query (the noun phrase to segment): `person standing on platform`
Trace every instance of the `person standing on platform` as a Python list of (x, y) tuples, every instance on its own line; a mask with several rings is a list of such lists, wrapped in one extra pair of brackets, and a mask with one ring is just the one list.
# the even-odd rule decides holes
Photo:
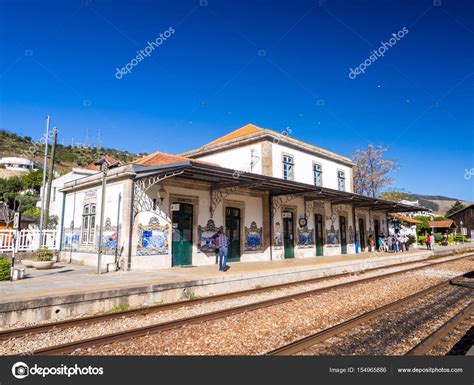
[(431, 241), (429, 233), (426, 238), (426, 244), (428, 251), (431, 247)]
[(219, 232), (218, 232), (212, 236), (211, 240), (212, 248), (214, 249), (215, 255), (215, 264), (218, 264), (219, 262), (219, 248), (217, 242)]
[(379, 236), (378, 243), (378, 250), (379, 252), (383, 252), (384, 250), (383, 245), (384, 241), (384, 237), (383, 233)]
[(228, 248), (229, 242), (228, 238), (225, 233), (221, 230), (219, 230), (217, 238), (217, 244), (219, 251), (219, 270), (224, 272), (226, 271), (231, 267), (226, 264), (227, 262)]
[(433, 250), (434, 250), (435, 242), (435, 237), (434, 233), (433, 233), (430, 238), (430, 249)]

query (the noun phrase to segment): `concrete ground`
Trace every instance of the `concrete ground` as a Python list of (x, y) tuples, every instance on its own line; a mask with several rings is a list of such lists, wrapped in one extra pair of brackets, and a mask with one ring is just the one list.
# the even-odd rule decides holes
[[(257, 286), (265, 286), (336, 274), (349, 271), (354, 272), (373, 267), (384, 266), (412, 260), (421, 260), (431, 255), (431, 251), (419, 249), (401, 253), (365, 253), (259, 262), (244, 262), (230, 263), (231, 269), (224, 273), (218, 271), (217, 265), (192, 267), (180, 267), (148, 271), (113, 272), (97, 275), (95, 268), (72, 264), (58, 263), (55, 268), (48, 270), (38, 270), (26, 267), (26, 278), (18, 281), (10, 282), (0, 282), (0, 315), (10, 324), (22, 321), (34, 321), (46, 318), (55, 318), (55, 314), (66, 316), (76, 316), (80, 314), (106, 311), (118, 305), (141, 306), (163, 301), (171, 301), (186, 298), (186, 290), (200, 296), (248, 289)], [(441, 253), (454, 249), (469, 248), (474, 249), (474, 244), (438, 247), (435, 253)]]

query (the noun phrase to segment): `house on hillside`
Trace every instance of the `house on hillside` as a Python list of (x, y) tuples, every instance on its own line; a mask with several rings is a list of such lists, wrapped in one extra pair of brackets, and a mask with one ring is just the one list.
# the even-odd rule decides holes
[[(388, 232), (387, 214), (397, 212), (420, 211), (419, 207), (358, 195), (353, 192), (353, 163), (349, 158), (288, 136), (287, 132), (281, 133), (249, 124), (196, 149), (177, 155), (156, 152), (128, 164), (112, 168), (107, 172), (105, 196), (102, 270), (117, 264), (127, 269), (148, 269), (182, 266), (214, 264), (215, 258), (210, 239), (221, 228), (230, 239), (229, 262), (262, 261), (354, 253), (366, 250), (368, 236)], [(102, 194), (102, 172), (66, 182), (60, 191), (65, 204), (61, 221), (61, 256), (78, 263), (96, 265)]]

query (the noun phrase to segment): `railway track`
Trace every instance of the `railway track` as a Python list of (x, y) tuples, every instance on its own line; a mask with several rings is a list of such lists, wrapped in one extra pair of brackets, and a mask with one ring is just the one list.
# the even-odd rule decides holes
[[(429, 288), (370, 311), (331, 327), (271, 351), (266, 355), (279, 356), (283, 356), (296, 355), (312, 349), (319, 344), (323, 343), (333, 337), (340, 337), (343, 333), (347, 333), (358, 328), (374, 319), (384, 316), (388, 316), (392, 312), (397, 311), (423, 298), (434, 294), (438, 292), (442, 292), (449, 288), (455, 290), (463, 290), (467, 293), (471, 289), (458, 287), (455, 289), (452, 282), (462, 278), (465, 275), (460, 275), (454, 279), (445, 281)], [(428, 337), (426, 341), (421, 343), (417, 349), (412, 349), (417, 353), (422, 354), (441, 338), (439, 333), (432, 336)], [(457, 321), (452, 321), (443, 329), (443, 333), (448, 333), (455, 325)], [(469, 315), (472, 315), (473, 306), (472, 301), (470, 305), (466, 307), (463, 316), (469, 311)], [(411, 354), (415, 354), (412, 350)]]
[[(337, 289), (349, 287), (363, 283), (381, 279), (408, 272), (416, 271), (434, 266), (471, 257), (471, 255), (467, 255), (462, 257), (446, 261), (430, 263), (412, 268), (357, 280), (289, 295), (212, 312), (162, 323), (155, 324), (90, 338), (35, 350), (30, 354), (39, 355), (58, 355), (71, 353), (79, 349), (83, 350), (86, 349), (104, 345), (123, 340), (147, 335), (181, 327), (187, 325), (195, 324), (226, 317), (237, 314), (268, 307), (326, 292)], [(162, 305), (158, 308), (165, 308), (169, 309), (178, 306), (189, 306), (190, 302)], [(256, 290), (249, 290), (244, 292), (254, 294)], [(125, 312), (118, 315), (122, 317), (131, 312)], [(230, 297), (223, 295), (217, 297), (226, 299)], [(209, 297), (202, 300), (208, 300), (215, 299), (215, 297)], [(286, 285), (276, 285), (277, 288), (286, 287)], [(238, 296), (238, 293), (233, 293), (233, 296)], [(259, 292), (265, 289), (256, 289)], [(192, 304), (199, 301), (192, 301)]]
[[(123, 311), (71, 319), (19, 328), (9, 329), (0, 331), (0, 341), (12, 338), (16, 338), (28, 335), (42, 333), (52, 330), (62, 329), (92, 324), (129, 316), (145, 315), (156, 312), (160, 312), (178, 309), (188, 306), (227, 300), (234, 298), (248, 296), (272, 291), (296, 286), (300, 286), (347, 277), (354, 275), (360, 275), (371, 272), (379, 271), (422, 263), (424, 265), (409, 269), (403, 270), (371, 277), (369, 279), (375, 279), (378, 277), (384, 277), (404, 272), (405, 271), (410, 271), (468, 258), (474, 255), (469, 253), (460, 257), (445, 259), (449, 256), (442, 256), (429, 258), (421, 261), (413, 261), (400, 263), (388, 266), (372, 268), (357, 272), (352, 272), (342, 273), (330, 276), (326, 276), (299, 281), (239, 291), (194, 299), (189, 301), (181, 301), (151, 306), (143, 308), (133, 309)], [(363, 282), (368, 278), (363, 279), (351, 282)], [(442, 258), (442, 261), (432, 262)]]
[[(474, 303), (470, 303), (457, 314), (424, 339), (407, 353), (407, 355), (426, 355), (438, 346), (443, 344), (445, 339), (448, 337), (459, 328), (466, 330), (473, 325), (474, 317)], [(466, 351), (470, 347), (466, 346)]]

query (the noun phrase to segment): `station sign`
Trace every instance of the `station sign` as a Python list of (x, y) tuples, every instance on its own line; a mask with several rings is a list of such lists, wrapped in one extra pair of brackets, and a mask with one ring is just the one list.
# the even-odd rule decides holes
[(179, 211), (180, 209), (180, 204), (178, 203), (176, 204), (171, 204), (170, 208), (172, 212), (173, 211)]
[(282, 218), (290, 218), (292, 217), (292, 213), (290, 212), (283, 212), (282, 214)]

